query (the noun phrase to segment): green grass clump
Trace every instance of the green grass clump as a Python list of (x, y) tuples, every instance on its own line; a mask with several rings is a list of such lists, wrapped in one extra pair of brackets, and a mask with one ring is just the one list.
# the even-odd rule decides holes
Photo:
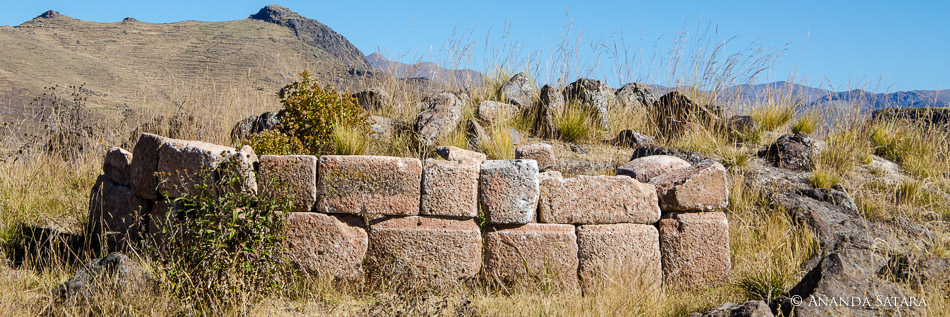
[(782, 100), (780, 101), (771, 101), (763, 105), (752, 110), (751, 115), (755, 120), (761, 131), (775, 131), (790, 122), (800, 102), (798, 101)]
[(554, 118), (554, 122), (557, 129), (557, 138), (562, 141), (567, 142), (577, 142), (590, 140), (598, 137), (599, 131), (596, 127), (597, 124), (590, 114), (581, 107), (576, 105), (572, 105), (565, 108), (561, 113), (555, 114)]
[(509, 127), (501, 126), (492, 126), (489, 131), (490, 137), (490, 141), (480, 143), (479, 146), (489, 159), (494, 160), (501, 160), (514, 159), (514, 147), (512, 138)]
[(841, 183), (841, 176), (833, 170), (826, 169), (823, 167), (816, 167), (813, 172), (812, 176), (809, 180), (812, 187), (819, 188), (829, 189)]
[(819, 120), (819, 116), (814, 112), (808, 112), (798, 117), (796, 121), (792, 124), (791, 128), (793, 133), (800, 133), (813, 134), (818, 126)]
[(338, 126), (333, 130), (332, 137), (334, 148), (334, 152), (338, 155), (362, 155), (366, 154), (368, 147), (368, 142), (366, 133), (364, 131), (350, 127), (342, 126)]

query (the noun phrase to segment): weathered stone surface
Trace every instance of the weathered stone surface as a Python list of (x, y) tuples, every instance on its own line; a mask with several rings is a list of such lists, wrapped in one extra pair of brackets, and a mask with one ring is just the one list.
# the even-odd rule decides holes
[(436, 217), (409, 216), (411, 217), (389, 217), (375, 220), (370, 223), (369, 240), (369, 247), (366, 257), (366, 268), (371, 275), (378, 277), (391, 276), (393, 270), (400, 271), (405, 269), (427, 282), (453, 282), (475, 277), (480, 269), (482, 261), (482, 246), (480, 230), (474, 218), (464, 220)]
[(425, 163), (422, 179), (421, 208), (420, 214), (424, 215), (443, 216), (472, 217), (477, 216), (478, 206), (478, 191), (479, 163), (473, 160), (451, 161), (428, 159)]
[(236, 141), (241, 140), (255, 134), (274, 129), (280, 124), (275, 112), (266, 112), (259, 115), (254, 115), (241, 120), (235, 124), (230, 133), (232, 141)]
[(180, 197), (184, 194), (193, 190), (195, 185), (201, 182), (211, 181), (211, 179), (203, 179), (222, 162), (237, 151), (231, 147), (196, 141), (173, 140), (163, 143), (159, 151), (159, 159), (157, 169), (160, 181), (158, 191), (171, 197)]
[(453, 146), (440, 146), (436, 148), (436, 153), (441, 157), (446, 160), (457, 161), (469, 159), (480, 163), (488, 159), (486, 155), (482, 153), (467, 150), (463, 149)]
[(679, 149), (660, 146), (652, 144), (636, 146), (634, 152), (631, 156), (630, 160), (634, 160), (643, 157), (657, 155), (666, 155), (678, 157), (691, 163), (692, 164), (697, 164), (702, 162), (711, 160), (711, 159), (697, 152), (693, 151)]
[(728, 220), (723, 212), (700, 212), (698, 213), (672, 213), (664, 215), (658, 224), (664, 276), (669, 283), (685, 287), (696, 287), (710, 285), (727, 280), (731, 271), (731, 267)]
[(590, 291), (614, 284), (618, 284), (622, 286), (642, 288), (658, 288), (662, 283), (660, 246), (657, 229), (653, 225), (633, 224), (610, 224), (606, 225), (584, 225), (577, 227), (579, 268), (578, 273), (581, 285), (585, 291)]
[(317, 157), (308, 155), (292, 155), (284, 156), (266, 155), (260, 157), (260, 171), (261, 193), (268, 197), (280, 199), (289, 199), (292, 203), (292, 212), (304, 212), (311, 211), (316, 201), (316, 193)]
[(725, 123), (726, 130), (733, 140), (742, 141), (747, 141), (753, 133), (757, 132), (759, 128), (757, 123), (753, 117), (748, 115), (739, 115), (728, 118)]
[(626, 176), (632, 177), (641, 182), (647, 183), (653, 178), (669, 172), (690, 167), (690, 163), (680, 158), (674, 156), (660, 155), (643, 157), (633, 160), (619, 167), (616, 174)]
[(582, 175), (572, 178), (545, 177), (540, 187), (539, 221), (547, 223), (592, 224), (628, 223), (653, 224), (660, 218), (660, 210), (657, 204), (656, 190), (652, 185), (641, 183), (634, 179), (624, 176), (586, 176)]
[(774, 316), (768, 305), (763, 301), (760, 300), (756, 301), (748, 301), (740, 304), (730, 303), (723, 304), (715, 308), (704, 314), (695, 313), (688, 315), (691, 317), (772, 317)]
[(89, 212), (87, 220), (87, 232), (95, 237), (111, 232), (117, 232), (124, 238), (134, 241), (139, 239), (144, 228), (143, 216), (149, 213), (152, 206), (151, 202), (135, 195), (129, 187), (116, 184), (103, 174), (99, 176), (91, 191), (89, 203)]
[(579, 103), (598, 119), (598, 123), (604, 128), (609, 127), (609, 111), (613, 105), (617, 103), (616, 96), (607, 84), (602, 81), (585, 78), (581, 78), (576, 81), (566, 86), (564, 92), (567, 101)]
[(132, 153), (129, 152), (121, 148), (115, 147), (109, 149), (104, 159), (103, 166), (103, 173), (113, 182), (122, 185), (129, 186), (130, 182), (131, 171)]
[(727, 179), (727, 172), (721, 164), (711, 161), (705, 161), (690, 167), (671, 171), (653, 178), (649, 182), (656, 187), (661, 209), (665, 212), (672, 211), (712, 211), (728, 207), (729, 188), (730, 184)]
[(517, 129), (509, 127), (508, 130), (508, 134), (510, 139), (513, 146), (517, 146), (521, 144), (521, 135), (519, 131)]
[(688, 123), (701, 123), (715, 121), (719, 120), (719, 111), (716, 107), (700, 104), (695, 102), (685, 95), (677, 91), (673, 91), (661, 97), (651, 109), (650, 116), (660, 129), (662, 136), (669, 137), (681, 134), (685, 129)]
[(617, 137), (613, 139), (608, 141), (608, 143), (619, 146), (626, 146), (634, 148), (638, 148), (646, 146), (655, 145), (656, 141), (653, 137), (639, 133), (639, 132), (631, 130), (623, 130), (619, 132)]
[(377, 139), (387, 139), (392, 137), (394, 131), (396, 126), (395, 120), (389, 118), (378, 116), (370, 116), (367, 120), (370, 126), (370, 130), (373, 132), (372, 136)]
[(434, 96), (430, 97), (424, 107), (422, 112), (418, 114), (415, 126), (420, 141), (424, 144), (430, 145), (434, 143), (437, 139), (445, 136), (452, 132), (459, 124), (462, 118), (462, 103), (456, 95), (449, 93), (441, 93)]
[(356, 101), (359, 106), (368, 111), (373, 111), (383, 109), (393, 108), (396, 104), (396, 103), (393, 97), (385, 91), (379, 88), (371, 88), (352, 94), (352, 96)]
[(217, 167), (217, 177), (224, 178), (228, 183), (228, 190), (236, 192), (244, 192), (257, 193), (258, 189), (257, 176), (257, 170), (259, 167), (259, 159), (253, 149), (248, 145), (244, 145), (236, 152), (227, 154), (224, 161)]
[(541, 119), (540, 126), (540, 133), (542, 137), (552, 137), (556, 136), (557, 128), (555, 121), (556, 116), (564, 110), (565, 104), (563, 95), (563, 91), (559, 88), (548, 85), (544, 85), (541, 89), (540, 103), (538, 109), (538, 115)]
[(363, 275), (362, 265), (368, 246), (368, 236), (365, 230), (362, 218), (351, 215), (329, 215), (320, 213), (302, 212), (296, 212), (290, 214), (286, 221), (285, 231), (287, 244), (287, 259), (298, 268), (307, 272), (331, 276), (338, 279), (351, 280), (361, 280)]
[(485, 100), (480, 103), (477, 110), (478, 117), (490, 124), (494, 124), (506, 122), (516, 115), (519, 110), (517, 106), (505, 103)]
[(472, 148), (478, 148), (482, 144), (487, 144), (491, 142), (491, 138), (487, 132), (477, 121), (473, 120), (468, 120), (466, 124), (466, 137), (469, 144)]
[(332, 156), (320, 156), (317, 185), (318, 195), (317, 210), (321, 212), (375, 215), (418, 215), (421, 189), (422, 166), (419, 159), (376, 156)]
[(650, 87), (646, 84), (634, 82), (626, 84), (617, 91), (616, 95), (619, 105), (627, 109), (647, 108), (648, 109), (654, 106), (657, 101)]
[(506, 102), (516, 106), (520, 109), (524, 109), (533, 105), (535, 94), (535, 88), (531, 86), (526, 74), (522, 73), (518, 73), (512, 77), (506, 82), (502, 84), (500, 91), (502, 96)]
[(489, 160), (482, 162), (479, 179), (479, 202), (488, 222), (495, 224), (523, 224), (534, 222), (538, 201), (539, 191), (538, 164), (532, 160)]
[(83, 265), (76, 273), (59, 288), (59, 295), (64, 298), (79, 297), (89, 300), (98, 293), (113, 291), (126, 296), (139, 292), (147, 290), (155, 280), (141, 265), (119, 252), (113, 252), (102, 258), (92, 260)]
[(812, 167), (812, 155), (814, 151), (814, 147), (813, 140), (807, 134), (801, 133), (793, 135), (783, 135), (777, 139), (774, 143), (759, 151), (757, 155), (764, 158), (774, 166), (787, 169), (799, 171), (809, 171)]
[(516, 226), (494, 226), (485, 233), (485, 261), (483, 272), (489, 280), (509, 285), (521, 283), (550, 283), (551, 288), (568, 292), (579, 291), (577, 274), (578, 262), (578, 252), (577, 239), (574, 226), (559, 224), (528, 224)]
[(515, 150), (515, 159), (529, 159), (537, 161), (539, 169), (544, 169), (555, 164), (557, 160), (554, 154), (553, 148), (550, 144), (544, 143), (538, 143), (517, 147)]
[(140, 197), (152, 200), (157, 200), (159, 196), (157, 188), (158, 188), (159, 179), (157, 174), (159, 161), (159, 150), (165, 144), (173, 144), (180, 147), (185, 142), (147, 133), (142, 133), (133, 149), (133, 159), (130, 167), (131, 173), (130, 186), (134, 193)]
[(594, 161), (575, 159), (558, 159), (554, 166), (549, 167), (547, 170), (554, 170), (563, 173), (565, 177), (571, 177), (583, 175), (603, 175), (615, 170), (617, 166), (615, 163), (604, 158), (603, 160), (594, 160)]

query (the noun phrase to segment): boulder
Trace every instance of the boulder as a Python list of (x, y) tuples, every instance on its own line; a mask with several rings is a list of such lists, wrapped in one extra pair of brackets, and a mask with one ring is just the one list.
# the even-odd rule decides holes
[(542, 170), (555, 164), (557, 160), (554, 154), (553, 148), (550, 144), (544, 143), (538, 143), (517, 147), (515, 150), (515, 159), (528, 159), (537, 161), (538, 167)]
[(652, 156), (647, 156), (636, 159), (626, 163), (617, 169), (617, 175), (628, 176), (636, 179), (641, 182), (646, 183), (652, 179), (663, 174), (681, 169), (689, 168), (692, 164), (682, 159), (674, 156), (662, 155), (656, 155)]
[(418, 134), (420, 140), (423, 144), (430, 145), (434, 144), (437, 139), (444, 137), (456, 129), (462, 118), (462, 103), (456, 95), (449, 93), (441, 93), (429, 98), (425, 104), (422, 112), (418, 114), (415, 125), (415, 129)]
[(130, 185), (132, 154), (124, 149), (116, 147), (111, 147), (104, 158), (103, 167), (103, 173), (113, 182), (120, 185), (128, 186)]
[(92, 296), (101, 293), (129, 296), (154, 286), (155, 278), (145, 270), (142, 266), (125, 255), (118, 252), (113, 252), (102, 258), (93, 260), (86, 263), (70, 278), (59, 288), (59, 293), (62, 298), (68, 298), (77, 297), (92, 300)]
[(742, 141), (750, 141), (750, 138), (759, 128), (757, 123), (753, 117), (748, 115), (736, 115), (738, 116), (733, 116), (726, 120), (725, 125), (726, 131), (733, 140)]
[(276, 199), (288, 199), (292, 203), (291, 212), (307, 212), (312, 210), (316, 201), (317, 193), (316, 183), (317, 167), (317, 157), (308, 155), (289, 155), (285, 156), (269, 155), (260, 156), (260, 172), (261, 192), (264, 196)]
[(367, 111), (376, 111), (382, 109), (392, 109), (395, 105), (394, 98), (384, 90), (377, 88), (371, 88), (352, 94), (352, 96), (360, 107)]
[(662, 257), (663, 271), (666, 281), (675, 285), (688, 288), (703, 287), (728, 280), (731, 271), (731, 267), (728, 220), (723, 212), (680, 213), (667, 213), (658, 223), (660, 247)]
[(774, 166), (787, 169), (799, 171), (809, 171), (813, 166), (812, 159), (812, 155), (815, 151), (812, 139), (806, 133), (798, 133), (794, 135), (784, 135), (778, 138), (775, 142), (758, 152), (757, 156), (764, 158)]
[(715, 107), (702, 105), (695, 102), (685, 95), (677, 91), (673, 91), (661, 97), (650, 111), (650, 116), (654, 123), (658, 126), (663, 137), (672, 137), (682, 134), (685, 130), (688, 123), (698, 123), (703, 124), (713, 122), (719, 120), (719, 110)]
[(638, 148), (655, 145), (657, 141), (653, 137), (639, 133), (639, 132), (631, 130), (621, 130), (617, 137), (611, 140), (607, 141), (608, 143), (619, 146), (625, 146), (633, 148)]
[(376, 156), (345, 156), (329, 155), (320, 157), (318, 165), (317, 185), (318, 197), (316, 210), (321, 212), (369, 215), (415, 215), (419, 212), (422, 172), (422, 165), (419, 159)]
[(236, 141), (244, 139), (254, 134), (275, 129), (280, 125), (280, 121), (277, 118), (277, 113), (273, 112), (266, 112), (259, 115), (254, 115), (243, 119), (234, 125), (230, 134), (232, 141)]
[(369, 238), (369, 247), (366, 257), (366, 268), (371, 276), (378, 278), (392, 277), (399, 272), (406, 272), (425, 284), (441, 285), (452, 284), (475, 277), (480, 270), (482, 261), (482, 244), (480, 230), (474, 219), (456, 219), (436, 217), (408, 216), (410, 217), (389, 217), (375, 220), (370, 223)]
[(487, 160), (482, 163), (479, 178), (479, 203), (482, 210), (485, 214), (486, 222), (494, 224), (523, 224), (535, 222), (535, 213), (538, 205), (539, 187), (538, 168), (535, 160)]
[(627, 288), (646, 288), (658, 290), (662, 283), (661, 258), (659, 241), (657, 229), (653, 225), (633, 224), (609, 224), (605, 225), (583, 225), (577, 227), (579, 268), (578, 273), (581, 284), (586, 293), (610, 286), (619, 286)]
[(479, 162), (472, 160), (450, 161), (427, 159), (425, 163), (422, 179), (421, 202), (420, 214), (424, 215), (441, 216), (476, 217), (478, 212), (478, 192)]
[(130, 167), (130, 187), (137, 196), (151, 200), (156, 200), (160, 197), (158, 190), (159, 179), (157, 174), (159, 161), (159, 151), (164, 145), (175, 146), (183, 146), (185, 142), (148, 133), (142, 133), (139, 137), (133, 150), (133, 158)]
[(528, 287), (540, 284), (565, 292), (575, 292), (579, 291), (577, 274), (578, 262), (578, 252), (577, 239), (574, 226), (561, 224), (533, 224), (510, 226), (494, 226), (487, 230), (484, 240), (485, 258), (483, 273), (490, 281), (508, 285), (518, 285), (525, 282)]
[(764, 301), (759, 300), (755, 301), (747, 301), (740, 304), (730, 303), (726, 303), (716, 307), (704, 314), (694, 313), (689, 315), (692, 317), (772, 317), (774, 316), (768, 305)]
[(392, 137), (396, 127), (396, 123), (395, 120), (389, 118), (378, 116), (370, 116), (367, 120), (368, 124), (369, 124), (372, 135), (375, 139), (388, 139)]
[(95, 239), (112, 232), (120, 233), (120, 240), (138, 241), (144, 228), (143, 217), (149, 213), (152, 207), (151, 201), (136, 196), (129, 187), (114, 183), (103, 173), (98, 178), (91, 192), (89, 202), (89, 211), (87, 219), (87, 232)]
[(697, 152), (693, 151), (672, 148), (649, 144), (635, 147), (634, 153), (631, 156), (630, 160), (634, 160), (643, 157), (657, 155), (666, 155), (678, 157), (692, 164), (697, 164), (702, 162), (711, 160), (711, 159)]
[(624, 107), (624, 109), (649, 109), (653, 107), (657, 101), (650, 87), (645, 84), (635, 82), (626, 84), (616, 92), (616, 97), (620, 106)]
[(540, 203), (538, 208), (539, 220), (545, 223), (589, 224), (631, 223), (654, 224), (660, 217), (660, 210), (657, 204), (656, 190), (652, 185), (641, 183), (634, 179), (623, 176), (581, 176), (571, 178), (545, 177), (540, 186)]
[(565, 103), (562, 89), (548, 85), (544, 85), (541, 89), (540, 94), (541, 94), (537, 117), (540, 118), (539, 129), (541, 136), (550, 138), (556, 136), (557, 128), (555, 121), (556, 116), (564, 111)]
[(477, 113), (478, 117), (490, 124), (498, 124), (506, 122), (515, 116), (519, 110), (517, 106), (510, 104), (499, 102), (484, 100), (478, 106)]
[(504, 101), (518, 107), (519, 110), (533, 106), (535, 95), (535, 88), (532, 87), (526, 74), (522, 73), (518, 73), (501, 85), (500, 93)]
[(609, 128), (609, 111), (613, 105), (617, 102), (616, 97), (609, 86), (602, 81), (584, 78), (581, 78), (565, 87), (564, 93), (567, 101), (582, 104), (595, 117), (602, 128)]
[(670, 171), (664, 174), (654, 177), (650, 181), (656, 188), (661, 208), (664, 212), (677, 211), (713, 211), (727, 207), (729, 202), (729, 189), (731, 185), (727, 178), (727, 171), (721, 164), (711, 161), (706, 161), (689, 167)]
[(491, 142), (491, 138), (487, 132), (477, 121), (473, 120), (468, 120), (466, 124), (466, 138), (471, 148), (478, 148), (482, 144), (488, 144)]
[(453, 146), (440, 146), (436, 148), (436, 153), (441, 157), (446, 160), (457, 161), (469, 159), (478, 162), (479, 164), (483, 161), (487, 160), (487, 156), (482, 153), (471, 151), (463, 149)]
[(353, 215), (329, 215), (320, 213), (302, 212), (295, 212), (290, 214), (286, 220), (286, 256), (290, 263), (305, 272), (334, 277), (333, 278), (352, 281), (361, 280), (363, 274), (362, 265), (368, 246), (368, 236), (364, 228), (363, 219)]
[(180, 197), (194, 190), (196, 185), (202, 183), (209, 184), (215, 180), (211, 178), (214, 170), (231, 155), (238, 151), (231, 147), (196, 141), (172, 140), (163, 144), (159, 150), (159, 159), (156, 172), (160, 175), (159, 192), (168, 197)]

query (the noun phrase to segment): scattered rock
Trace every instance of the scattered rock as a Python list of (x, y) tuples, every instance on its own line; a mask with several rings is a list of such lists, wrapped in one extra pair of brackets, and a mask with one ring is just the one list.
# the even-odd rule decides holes
[(812, 156), (814, 149), (812, 139), (806, 134), (802, 133), (798, 133), (794, 135), (783, 135), (774, 143), (759, 151), (757, 155), (765, 159), (770, 163), (777, 167), (800, 171), (809, 171), (812, 167)]
[(538, 110), (538, 115), (541, 121), (540, 124), (540, 133), (542, 137), (552, 137), (556, 136), (557, 130), (557, 126), (555, 122), (556, 115), (562, 113), (565, 106), (565, 102), (563, 96), (563, 91), (559, 88), (548, 85), (544, 85), (541, 89), (541, 95)]
[(553, 148), (550, 144), (542, 143), (537, 143), (535, 144), (522, 146), (515, 148), (515, 159), (531, 159), (536, 161), (540, 170), (543, 170), (549, 166), (553, 166), (556, 161), (556, 158), (554, 154)]
[(487, 144), (491, 142), (490, 136), (478, 122), (474, 120), (468, 120), (466, 124), (466, 137), (469, 144), (472, 148), (478, 148), (482, 144)]
[(449, 161), (430, 159), (425, 162), (422, 180), (421, 203), (420, 214), (438, 216), (476, 217), (478, 212), (478, 183), (480, 162), (473, 160)]
[(622, 130), (617, 137), (613, 139), (608, 141), (608, 143), (619, 146), (627, 146), (633, 148), (639, 148), (656, 145), (656, 140), (652, 136), (644, 135), (636, 131), (630, 130)]
[(575, 153), (582, 154), (586, 154), (589, 152), (585, 146), (573, 143), (568, 143), (568, 146), (571, 151)]
[(509, 120), (516, 115), (518, 111), (518, 107), (510, 104), (486, 100), (481, 102), (478, 106), (478, 112), (477, 110), (478, 117), (490, 124), (497, 124), (505, 122)]
[(638, 158), (623, 165), (617, 169), (617, 175), (628, 176), (636, 179), (641, 182), (645, 183), (650, 182), (651, 179), (669, 172), (690, 167), (690, 163), (678, 157), (665, 155), (655, 155)]
[(105, 257), (88, 262), (79, 269), (76, 274), (64, 283), (59, 289), (60, 295), (64, 298), (78, 297), (89, 298), (105, 290), (116, 291), (126, 296), (148, 289), (155, 280), (141, 265), (119, 252), (112, 252)]
[(370, 223), (369, 239), (370, 243), (366, 258), (366, 268), (371, 275), (377, 278), (393, 277), (403, 270), (410, 274), (422, 283), (430, 283), (434, 286), (443, 286), (447, 283), (452, 284), (475, 277), (480, 270), (482, 262), (482, 241), (479, 227), (474, 219), (463, 220), (446, 218), (411, 216), (409, 217), (389, 217), (375, 220)]
[(280, 121), (277, 118), (277, 114), (273, 112), (265, 112), (265, 113), (248, 117), (235, 124), (230, 133), (232, 141), (242, 140), (252, 135), (275, 129), (280, 125)]
[(728, 182), (726, 169), (719, 163), (708, 161), (685, 168), (670, 171), (651, 179), (650, 183), (656, 186), (661, 208), (664, 212), (675, 211), (712, 211), (721, 209), (728, 206), (729, 191), (730, 183)]
[(727, 280), (731, 271), (731, 266), (729, 236), (727, 218), (723, 212), (678, 213), (665, 214), (658, 224), (660, 247), (662, 258), (663, 272), (667, 282), (687, 288), (707, 286)]
[(582, 225), (577, 228), (577, 237), (579, 265), (578, 274), (585, 293), (597, 290), (613, 284), (631, 288), (659, 290), (662, 283), (661, 259), (658, 232), (655, 226), (640, 224), (626, 224), (590, 225)]
[(691, 163), (692, 164), (697, 164), (702, 162), (711, 160), (711, 159), (697, 152), (666, 147), (655, 145), (642, 145), (644, 146), (637, 147), (629, 160), (634, 160), (643, 157), (657, 155), (665, 155), (678, 157)]
[(485, 233), (485, 261), (483, 272), (489, 280), (507, 285), (515, 285), (526, 282), (542, 282), (556, 290), (572, 293), (579, 291), (577, 274), (578, 264), (578, 252), (577, 239), (574, 226), (559, 224), (539, 224), (534, 223), (517, 226), (493, 226)]
[(367, 111), (377, 111), (383, 109), (391, 109), (397, 107), (394, 99), (390, 94), (383, 90), (378, 88), (371, 88), (352, 94), (352, 96), (360, 107)]
[(352, 156), (324, 155), (319, 158), (317, 180), (318, 199), (316, 210), (322, 212), (367, 215), (418, 215), (421, 193), (422, 165), (419, 159), (376, 156)]
[(624, 107), (626, 109), (635, 109), (642, 108), (649, 109), (653, 107), (657, 101), (650, 87), (645, 84), (635, 82), (626, 84), (620, 89), (617, 91), (616, 96), (620, 106)]
[(285, 230), (287, 247), (285, 252), (290, 263), (305, 272), (326, 276), (331, 276), (337, 279), (356, 281), (361, 280), (363, 274), (362, 265), (368, 246), (368, 236), (363, 228), (364, 224), (362, 218), (350, 215), (329, 215), (320, 213), (302, 212), (293, 212), (287, 217)]
[(507, 103), (517, 106), (519, 110), (528, 108), (533, 106), (535, 95), (535, 88), (530, 85), (527, 75), (523, 73), (518, 73), (512, 77), (506, 82), (502, 84), (500, 91), (503, 98)]
[(535, 160), (489, 160), (482, 162), (479, 179), (479, 202), (482, 210), (485, 214), (486, 222), (494, 224), (523, 224), (535, 222), (535, 214), (538, 203), (539, 189), (539, 171)]
[(621, 176), (579, 176), (572, 178), (545, 177), (540, 186), (540, 203), (538, 208), (539, 220), (545, 223), (592, 224), (630, 223), (653, 224), (660, 219), (660, 210), (657, 204), (656, 189), (651, 185), (641, 183), (632, 178)]
[(513, 146), (517, 146), (521, 144), (521, 137), (520, 133), (517, 129), (513, 128), (508, 128), (508, 133), (511, 140)]
[(415, 128), (419, 136), (419, 140), (424, 144), (431, 145), (438, 139), (447, 135), (457, 128), (462, 118), (462, 103), (456, 95), (449, 93), (441, 93), (429, 98), (422, 111), (417, 117)]
[(455, 161), (459, 161), (468, 159), (476, 161), (479, 165), (480, 163), (488, 159), (486, 155), (482, 153), (467, 150), (463, 149), (453, 146), (440, 146), (436, 148), (436, 153), (441, 157), (446, 160)]
[(666, 137), (670, 137), (682, 134), (688, 123), (707, 123), (713, 121), (718, 121), (720, 117), (719, 110), (714, 107), (701, 105), (695, 102), (685, 95), (677, 91), (673, 91), (663, 96), (656, 102), (656, 106), (651, 109), (650, 116), (660, 129), (662, 136)]
[(730, 303), (726, 303), (716, 307), (704, 314), (694, 313), (689, 315), (692, 317), (770, 317), (774, 316), (768, 305), (764, 301), (758, 300), (760, 301), (748, 301), (740, 304)]
[(116, 147), (111, 147), (104, 158), (103, 167), (103, 172), (111, 181), (120, 185), (129, 186), (131, 173), (130, 169), (132, 158), (132, 154), (124, 149)]
[(608, 85), (600, 80), (582, 78), (566, 86), (564, 93), (567, 101), (580, 103), (586, 107), (597, 119), (602, 128), (609, 128), (609, 116), (608, 112), (612, 105), (617, 102), (616, 97)]
[(307, 212), (312, 210), (316, 200), (316, 193), (317, 157), (308, 155), (291, 155), (285, 156), (265, 155), (260, 158), (261, 194), (268, 197), (289, 199), (293, 205), (291, 211), (298, 212)]

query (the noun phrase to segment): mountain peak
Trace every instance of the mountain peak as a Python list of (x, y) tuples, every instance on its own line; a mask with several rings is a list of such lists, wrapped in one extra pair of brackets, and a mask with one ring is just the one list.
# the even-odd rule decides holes
[(44, 19), (48, 19), (55, 18), (63, 15), (58, 12), (58, 11), (53, 10), (49, 10), (45, 12), (36, 17), (37, 18)]
[(297, 13), (283, 6), (272, 4), (264, 7), (254, 14), (249, 17), (252, 19), (278, 24), (288, 19), (297, 18), (304, 18)]
[(350, 66), (357, 66), (363, 68), (369, 68), (363, 54), (343, 36), (316, 20), (305, 17), (285, 7), (277, 5), (268, 5), (249, 17), (251, 19), (275, 24), (290, 28), (303, 41), (322, 48), (332, 55), (342, 60)]

